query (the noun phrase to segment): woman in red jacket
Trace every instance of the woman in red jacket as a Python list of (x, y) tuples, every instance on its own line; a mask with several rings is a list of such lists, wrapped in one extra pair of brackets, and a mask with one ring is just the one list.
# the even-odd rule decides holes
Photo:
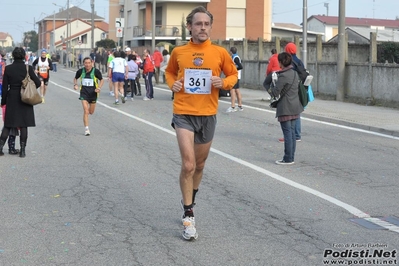
[(153, 95), (154, 92), (153, 87), (152, 80), (155, 68), (154, 65), (153, 59), (150, 55), (150, 51), (147, 49), (144, 50), (143, 59), (143, 76), (145, 80), (146, 94), (146, 96), (142, 99), (145, 100), (153, 100), (154, 96)]
[(266, 76), (273, 72), (275, 72), (281, 70), (278, 60), (278, 57), (277, 50), (273, 48), (271, 51), (272, 55), (269, 60), (269, 63), (266, 72)]

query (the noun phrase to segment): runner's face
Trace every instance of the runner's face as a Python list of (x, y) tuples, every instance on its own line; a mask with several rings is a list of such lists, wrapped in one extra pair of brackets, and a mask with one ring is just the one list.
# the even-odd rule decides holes
[(193, 17), (191, 26), (189, 23), (186, 28), (190, 31), (191, 31), (191, 35), (194, 43), (200, 43), (204, 42), (209, 39), (210, 34), (211, 32), (212, 26), (210, 17), (205, 13), (195, 13)]
[(42, 52), (41, 55), (42, 58), (45, 58), (46, 56), (46, 52)]
[(84, 66), (87, 71), (90, 70), (91, 70), (92, 66), (92, 64), (91, 60), (85, 60), (84, 62)]

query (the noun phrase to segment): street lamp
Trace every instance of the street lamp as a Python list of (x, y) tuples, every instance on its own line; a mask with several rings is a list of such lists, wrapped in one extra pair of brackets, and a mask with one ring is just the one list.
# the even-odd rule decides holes
[[(67, 18), (66, 27), (67, 27), (66, 34), (65, 43), (67, 51), (69, 50), (69, 46), (71, 45), (68, 45), (70, 33), (70, 17), (69, 4), (69, 0), (67, 0), (67, 6), (66, 10), (67, 14)], [(57, 4), (53, 2), (52, 4), (61, 8), (65, 8), (64, 7)], [(55, 15), (54, 13), (54, 17), (53, 26), (55, 23)]]
[(23, 47), (24, 45), (24, 28), (22, 26), (18, 25), (15, 25), (13, 26), (18, 28), (18, 31), (22, 32), (21, 33), (21, 43)]
[(91, 29), (91, 48), (93, 51), (94, 47), (94, 0), (91, 0), (91, 24), (92, 22)]

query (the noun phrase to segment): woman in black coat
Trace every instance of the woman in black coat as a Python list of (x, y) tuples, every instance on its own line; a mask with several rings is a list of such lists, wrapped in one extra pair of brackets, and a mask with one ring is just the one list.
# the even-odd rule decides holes
[[(1, 102), (1, 106), (6, 105), (6, 111), (2, 133), (0, 137), (0, 156), (4, 154), (2, 150), (9, 134), (10, 128), (20, 128), (20, 157), (25, 157), (25, 148), (28, 134), (27, 127), (34, 127), (35, 123), (34, 110), (32, 105), (26, 104), (21, 101), (21, 96), (20, 92), (23, 79), (26, 77), (27, 72), (25, 62), (25, 50), (20, 47), (16, 47), (12, 53), (14, 61), (11, 65), (6, 66), (3, 78), (3, 85)], [(34, 72), (33, 68), (30, 65), (28, 68), (30, 77), (34, 82), (37, 88), (39, 88), (41, 83), (39, 79)]]

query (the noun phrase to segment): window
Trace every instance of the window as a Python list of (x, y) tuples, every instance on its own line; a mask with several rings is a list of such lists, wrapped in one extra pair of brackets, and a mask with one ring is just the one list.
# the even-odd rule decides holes
[(82, 43), (87, 44), (87, 40), (88, 42), (87, 38), (88, 40), (87, 35), (87, 34), (85, 34), (81, 36), (81, 41)]

